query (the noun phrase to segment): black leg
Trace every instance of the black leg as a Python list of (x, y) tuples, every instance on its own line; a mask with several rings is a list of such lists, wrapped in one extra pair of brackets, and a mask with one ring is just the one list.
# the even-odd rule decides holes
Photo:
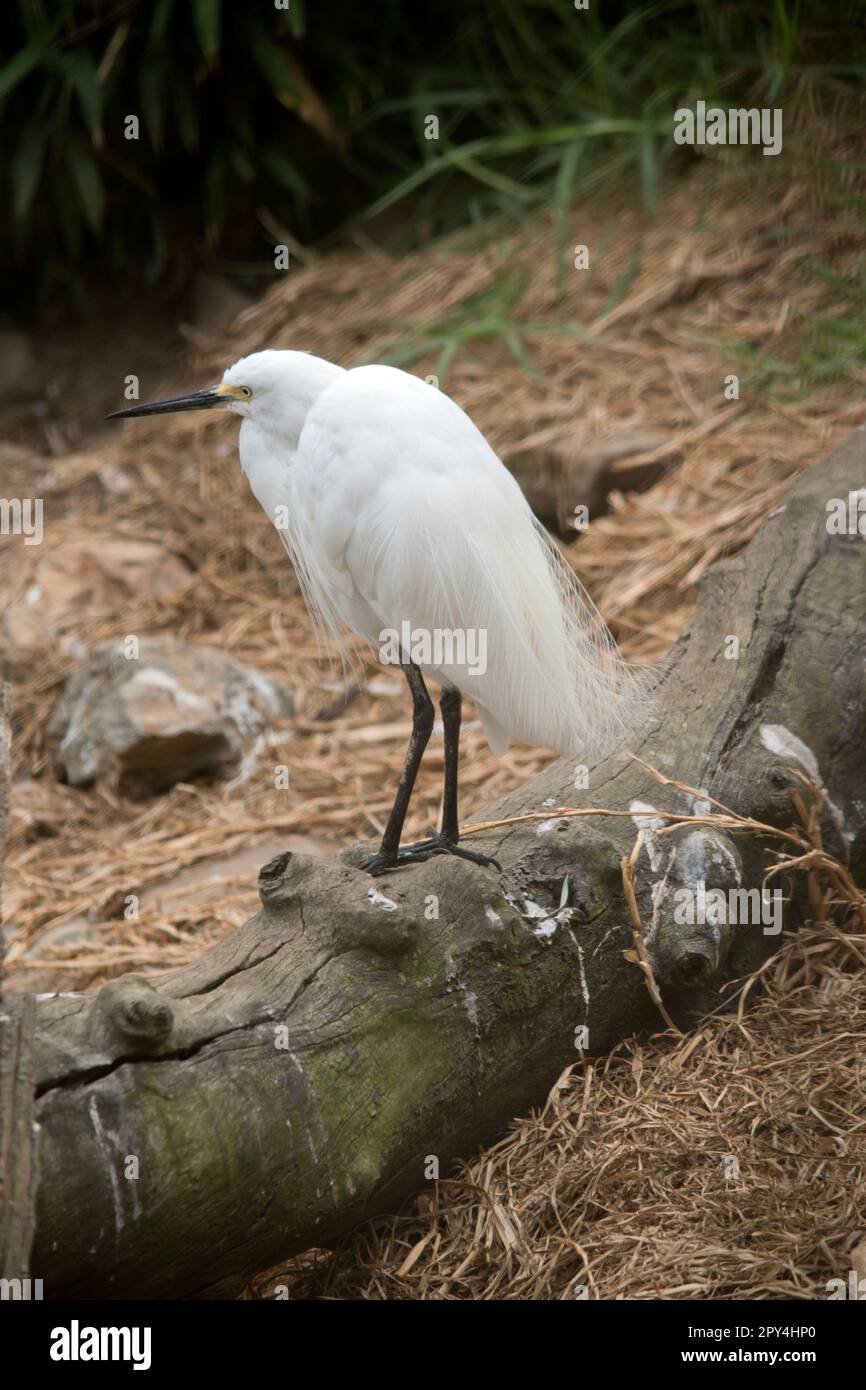
[(359, 867), (375, 875), (397, 864), (400, 838), (419, 767), (433, 728), (434, 718), (434, 707), (426, 688), (420, 671), (414, 663), (408, 662), (402, 668), (407, 679), (413, 699), (413, 715), (412, 730), (394, 802), (384, 833), (379, 852)]
[(433, 707), (418, 668), (411, 664), (404, 667), (413, 697), (413, 730), (396, 797), (379, 852), (359, 867), (374, 875), (401, 864), (422, 861), (439, 854), (448, 854), (483, 865), (500, 866), (496, 859), (459, 847), (458, 790), (459, 740), (462, 700), (460, 691), (453, 687), (444, 687), (439, 701), (443, 719), (445, 766), (442, 829), (424, 840), (400, 849), (399, 840), (417, 773), (433, 725)]
[(455, 687), (444, 686), (439, 700), (443, 721), (444, 743), (444, 789), (441, 834), (455, 844), (459, 841), (458, 790), (459, 741), (462, 713), (462, 693)]

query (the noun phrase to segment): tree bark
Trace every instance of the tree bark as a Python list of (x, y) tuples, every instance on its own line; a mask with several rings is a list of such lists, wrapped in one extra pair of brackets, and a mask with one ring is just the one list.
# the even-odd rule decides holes
[[(634, 937), (621, 866), (643, 828), (633, 879), (648, 959), (668, 1012), (682, 1028), (721, 1002), (723, 985), (750, 972), (780, 944), (760, 923), (721, 928), (679, 925), (674, 916), (677, 887), (759, 888), (773, 856), (772, 840), (686, 825), (660, 838), (652, 811), (693, 814), (689, 799), (621, 751), (590, 770), (588, 788), (575, 790), (576, 767), (562, 760), (484, 814), (491, 821), (564, 805), (608, 808), (626, 815), (525, 820), (473, 836), (472, 844), (500, 860), (502, 874), (442, 857), (372, 881), (352, 864), (284, 854), (262, 868), (260, 913), (191, 965), (154, 979), (129, 975), (94, 993), (39, 1004), (37, 1053), (40, 1172), (34, 1266), (48, 1297), (219, 1297), (235, 1295), (252, 1275), (292, 1252), (327, 1243), (367, 1215), (388, 1209), (488, 1140), (546, 1095), (561, 1069), (584, 1051), (599, 1054), (636, 1030), (665, 1027), (632, 951)], [(866, 551), (863, 536), (829, 534), (826, 503), (863, 485), (866, 433), (860, 429), (827, 462), (801, 477), (744, 553), (713, 568), (700, 585), (697, 613), (665, 665), (652, 714), (631, 748), (664, 774), (704, 790), (738, 812), (779, 827), (790, 826), (797, 765), (823, 783), (827, 798), (822, 825), (826, 849), (862, 873), (866, 859), (864, 660), (866, 649)], [(810, 914), (803, 875), (787, 878), (786, 928)]]
[[(32, 997), (4, 997), (3, 934), (0, 930), (0, 1279), (23, 1282), (29, 1278), (29, 1265), (35, 1218), (36, 1166), (34, 1125), (35, 1083), (33, 1065), (33, 1045), (36, 1012)], [(2, 918), (2, 891), (6, 841), (11, 752), (10, 695), (3, 660), (0, 654), (0, 922)], [(25, 1296), (24, 1284), (12, 1296)]]

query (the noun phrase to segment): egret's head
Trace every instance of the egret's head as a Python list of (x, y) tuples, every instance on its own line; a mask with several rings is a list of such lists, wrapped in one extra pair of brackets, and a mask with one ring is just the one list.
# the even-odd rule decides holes
[(342, 369), (306, 353), (286, 350), (264, 350), (241, 359), (226, 370), (220, 383), (188, 395), (130, 407), (113, 413), (108, 418), (125, 418), (203, 409), (224, 409), (253, 420), (264, 428), (291, 437), (295, 435), (312, 401)]
[(306, 354), (276, 350), (264, 350), (241, 359), (225, 371), (222, 381), (215, 389), (217, 395), (222, 397), (234, 412), (264, 424), (271, 422), (290, 401), (294, 393), (292, 360), (305, 358)]

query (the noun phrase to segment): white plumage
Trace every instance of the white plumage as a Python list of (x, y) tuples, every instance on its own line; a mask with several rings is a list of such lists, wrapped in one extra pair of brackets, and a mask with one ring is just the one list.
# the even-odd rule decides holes
[(242, 416), (239, 457), (254, 494), (279, 531), (294, 563), (313, 619), (335, 639), (346, 626), (378, 648), (384, 631), (450, 632), (460, 630), (486, 634), (486, 669), (473, 674), (466, 666), (418, 664), (426, 677), (455, 685), (476, 703), (491, 749), (501, 756), (510, 736), (566, 754), (591, 756), (627, 727), (633, 708), (636, 685), (593, 605), (531, 511), (517, 483), (464, 411), (444, 393), (411, 375), (384, 365), (347, 370), (300, 352), (266, 351), (243, 358), (224, 374), (224, 386), (251, 390), (251, 400), (231, 403)]
[[(499, 867), (488, 856), (459, 845), (458, 775), (461, 692), (474, 700), (493, 752), (503, 754), (511, 737), (587, 759), (626, 731), (636, 700), (637, 685), (576, 577), (534, 517), (515, 480), (465, 413), (449, 397), (407, 373), (380, 365), (347, 370), (305, 353), (266, 350), (236, 362), (217, 387), (116, 412), (120, 418), (223, 406), (241, 415), (240, 460), (252, 490), (287, 545), (314, 621), (336, 640), (349, 627), (402, 667), (413, 699), (413, 723), (407, 754), (379, 851), (360, 866), (375, 875), (438, 854), (456, 855), (479, 865)], [(423, 677), (441, 682), (445, 765), (441, 829), (417, 844), (401, 847), (401, 834), (418, 769), (431, 733), (435, 714)]]

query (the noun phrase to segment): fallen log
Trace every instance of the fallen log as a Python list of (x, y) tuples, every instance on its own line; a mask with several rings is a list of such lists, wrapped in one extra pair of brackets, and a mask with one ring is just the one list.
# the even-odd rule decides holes
[[(563, 760), (486, 812), (477, 844), (501, 863), (502, 873), (441, 857), (373, 881), (354, 867), (359, 851), (332, 862), (286, 853), (261, 869), (261, 912), (189, 966), (160, 976), (128, 975), (92, 993), (40, 1002), (35, 1047), (40, 1180), (32, 1267), (50, 1297), (226, 1297), (239, 1293), (249, 1276), (304, 1248), (326, 1244), (369, 1214), (390, 1209), (541, 1101), (563, 1067), (585, 1053), (601, 1053), (636, 1030), (688, 1025), (723, 1001), (727, 984), (753, 971), (779, 944), (776, 919), (754, 912), (734, 922), (684, 920), (680, 908), (706, 891), (758, 894), (779, 849), (799, 858), (806, 831), (786, 842), (773, 833), (797, 823), (796, 792), (814, 844), (856, 874), (866, 870), (864, 655), (866, 651), (866, 551), (862, 534), (828, 529), (828, 504), (860, 488), (866, 471), (866, 431), (860, 429), (826, 462), (803, 475), (742, 555), (714, 566), (701, 583), (696, 616), (666, 662), (651, 716), (631, 746), (585, 772)], [(816, 909), (815, 877), (793, 870), (770, 883), (785, 890), (784, 924), (791, 929)], [(723, 813), (713, 820), (713, 800), (765, 827), (761, 832)], [(645, 763), (701, 795), (660, 784)]]
[[(36, 1187), (34, 1118), (35, 1086), (33, 1072), (34, 1001), (30, 996), (7, 997), (3, 989), (3, 935), (0, 931), (0, 1280), (13, 1281), (2, 1287), (14, 1290), (9, 1296), (25, 1296), (29, 1289), (29, 1260), (34, 1228)], [(11, 741), (10, 688), (5, 676), (5, 663), (0, 655), (0, 904), (1, 908), (6, 843)]]

